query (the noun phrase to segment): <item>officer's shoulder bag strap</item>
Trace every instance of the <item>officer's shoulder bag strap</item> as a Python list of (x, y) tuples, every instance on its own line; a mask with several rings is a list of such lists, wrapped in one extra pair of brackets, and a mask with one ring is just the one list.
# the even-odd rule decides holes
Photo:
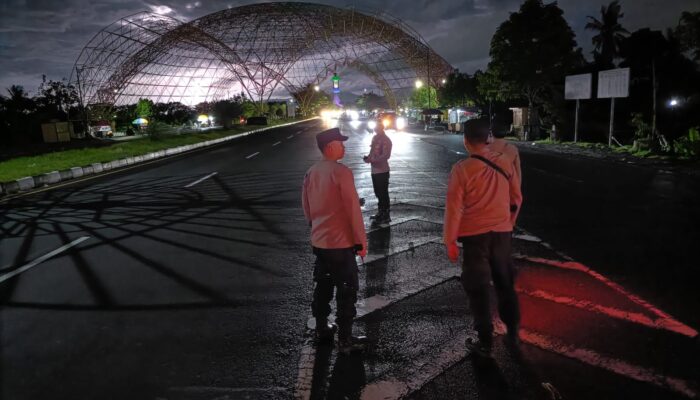
[(478, 155), (470, 155), (471, 158), (474, 158), (479, 160), (483, 162), (506, 178), (509, 182), (510, 176), (501, 168), (497, 165), (491, 161), (482, 156)]

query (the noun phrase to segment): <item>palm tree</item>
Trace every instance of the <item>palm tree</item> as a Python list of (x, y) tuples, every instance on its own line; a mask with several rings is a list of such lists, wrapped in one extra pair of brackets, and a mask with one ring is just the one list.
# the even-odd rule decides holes
[(601, 21), (592, 16), (588, 16), (589, 21), (584, 28), (598, 33), (592, 39), (595, 49), (593, 52), (596, 62), (605, 66), (613, 66), (613, 61), (617, 56), (619, 52), (619, 44), (629, 32), (618, 22), (624, 15), (621, 11), (621, 7), (617, 0), (613, 0), (607, 7), (601, 5)]

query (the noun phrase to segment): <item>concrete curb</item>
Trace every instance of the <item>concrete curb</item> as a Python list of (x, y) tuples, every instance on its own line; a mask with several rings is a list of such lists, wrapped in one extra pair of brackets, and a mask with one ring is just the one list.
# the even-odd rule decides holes
[(117, 169), (163, 158), (194, 150), (219, 144), (228, 141), (237, 139), (257, 133), (273, 129), (309, 121), (317, 118), (310, 118), (303, 120), (279, 125), (260, 128), (243, 133), (212, 140), (157, 151), (143, 155), (136, 156), (100, 163), (94, 163), (90, 165), (81, 167), (73, 167), (65, 170), (48, 172), (40, 175), (25, 177), (12, 181), (0, 182), (0, 198), (9, 195), (46, 187), (74, 179)]

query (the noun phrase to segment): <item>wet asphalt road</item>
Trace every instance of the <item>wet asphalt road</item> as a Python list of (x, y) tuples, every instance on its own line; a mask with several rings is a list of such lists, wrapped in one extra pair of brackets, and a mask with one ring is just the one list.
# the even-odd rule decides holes
[[(86, 236), (81, 243), (1, 284), (2, 398), (115, 399), (361, 398), (390, 381), (408, 387), (412, 399), (479, 398), (546, 398), (545, 381), (568, 398), (684, 398), (698, 387), (697, 341), (670, 322), (681, 322), (691, 330), (699, 325), (693, 245), (698, 242), (697, 181), (643, 167), (565, 157), (522, 147), (525, 203), (518, 226), (550, 244), (559, 254), (526, 235), (513, 244), (521, 270), (519, 289), (523, 310), (523, 353), (512, 355), (498, 344), (494, 362), (462, 357), (458, 340), (471, 324), (466, 302), (455, 275), (459, 269), (447, 262), (439, 242), (445, 183), (450, 166), (465, 154), (459, 136), (447, 134), (395, 135), (390, 192), (393, 204), (391, 226), (375, 227), (369, 234), (370, 255), (361, 268), (360, 315), (355, 329), (370, 336), (373, 344), (367, 356), (337, 357), (332, 349), (308, 345), (312, 258), (299, 201), (302, 175), (319, 156), (313, 136), (323, 122), (313, 121), (234, 141), (225, 145), (3, 203), (0, 275), (21, 267), (51, 251)], [(375, 209), (368, 166), (361, 162), (371, 139), (362, 126), (341, 126), (350, 137), (344, 162), (354, 170), (359, 194), (367, 199), (366, 215)], [(542, 264), (539, 259), (565, 261), (562, 252), (622, 286), (623, 293), (584, 274)], [(575, 357), (582, 348), (609, 363), (604, 365)], [(454, 356), (440, 358), (441, 351), (458, 348)], [(643, 306), (625, 293), (637, 295), (651, 307)], [(648, 380), (631, 378), (629, 373), (651, 375)], [(605, 365), (626, 366), (627, 371), (613, 371)], [(436, 359), (450, 359), (430, 370)]]

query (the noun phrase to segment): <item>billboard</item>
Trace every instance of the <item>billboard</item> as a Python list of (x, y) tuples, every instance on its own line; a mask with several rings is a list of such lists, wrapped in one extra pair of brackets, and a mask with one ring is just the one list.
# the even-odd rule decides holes
[(565, 83), (565, 99), (591, 99), (592, 74), (586, 74), (566, 76)]
[(619, 69), (613, 69), (599, 72), (598, 77), (598, 87), (597, 98), (621, 98), (628, 97), (629, 93), (630, 68), (621, 68)]

